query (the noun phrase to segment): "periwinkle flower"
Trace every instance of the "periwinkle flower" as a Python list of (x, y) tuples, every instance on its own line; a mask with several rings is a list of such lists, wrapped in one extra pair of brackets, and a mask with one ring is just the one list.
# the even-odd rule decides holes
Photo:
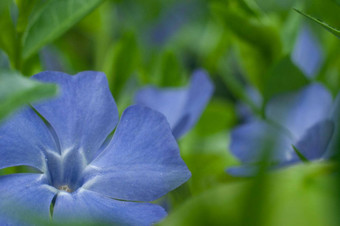
[[(41, 173), (10, 174), (0, 177), (0, 225), (10, 223), (13, 217), (20, 215), (21, 207), (45, 219), (51, 218), (56, 222), (66, 222), (78, 220), (123, 225), (149, 225), (162, 219), (167, 213), (159, 206), (148, 202), (159, 198), (188, 180), (190, 173), (180, 156), (178, 146), (165, 117), (160, 113), (143, 106), (131, 106), (124, 111), (118, 124), (118, 110), (109, 90), (105, 75), (97, 72), (82, 72), (74, 76), (58, 72), (42, 72), (33, 77), (43, 82), (57, 83), (60, 87), (61, 95), (56, 98), (24, 108), (8, 119), (0, 127), (0, 168), (22, 165), (30, 166), (38, 169)], [(115, 128), (114, 134), (110, 142), (104, 142), (109, 136)], [(52, 216), (50, 216), (50, 206), (53, 200), (54, 205)]]
[[(324, 58), (320, 44), (311, 30), (307, 26), (303, 26), (299, 32), (292, 52), (291, 57), (292, 62), (301, 70), (306, 77), (311, 78), (315, 77), (318, 73), (322, 65)], [(245, 92), (250, 100), (251, 100), (256, 107), (260, 109), (263, 101), (263, 97), (261, 95), (258, 90), (253, 87), (245, 87)], [(249, 106), (242, 102), (239, 102), (236, 107), (238, 112), (238, 114), (242, 121), (247, 121), (252, 120), (255, 116), (251, 110)]]
[(319, 71), (322, 64), (323, 58), (321, 46), (312, 32), (307, 26), (304, 26), (298, 35), (292, 54), (292, 60), (301, 70), (307, 77), (312, 78), (316, 76)]
[(190, 83), (187, 87), (179, 88), (158, 88), (151, 86), (146, 87), (137, 92), (135, 98), (135, 103), (141, 105), (147, 106), (160, 112), (165, 115), (172, 129), (174, 135), (177, 140), (184, 135), (195, 125), (212, 95), (214, 90), (214, 87), (205, 71), (201, 70), (197, 70), (192, 75)]
[(267, 158), (273, 164), (272, 168), (277, 168), (303, 161), (320, 160), (329, 158), (333, 153), (335, 145), (334, 140), (338, 135), (334, 132), (338, 124), (337, 113), (339, 110), (340, 97), (338, 96), (334, 105), (331, 94), (320, 84), (312, 84), (296, 92), (283, 94), (277, 96), (270, 100), (267, 105), (265, 111), (267, 119), (266, 121), (258, 119), (236, 127), (231, 133), (230, 151), (241, 161), (242, 165), (238, 167), (232, 167), (227, 170), (231, 175), (240, 176), (248, 176), (253, 175), (258, 168), (258, 164), (263, 158)]

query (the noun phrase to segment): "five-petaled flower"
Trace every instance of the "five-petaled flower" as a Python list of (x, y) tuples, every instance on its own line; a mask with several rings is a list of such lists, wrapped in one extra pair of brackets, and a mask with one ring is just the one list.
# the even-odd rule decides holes
[(338, 118), (340, 107), (340, 94), (336, 99), (334, 104), (330, 93), (321, 84), (312, 84), (295, 93), (288, 93), (279, 95), (270, 100), (266, 107), (265, 111), (267, 120), (261, 120), (257, 119), (239, 126), (231, 132), (231, 140), (230, 149), (233, 154), (242, 162), (241, 166), (229, 168), (227, 171), (232, 175), (245, 176), (253, 175), (258, 168), (260, 162), (265, 158), (273, 164), (272, 168), (277, 168), (299, 162), (303, 161), (318, 160), (326, 159), (332, 156), (339, 145), (336, 141), (338, 136)]
[[(0, 168), (22, 165), (34, 167), (42, 173), (11, 174), (0, 177), (0, 224), (11, 223), (21, 225), (19, 216), (27, 210), (31, 213), (46, 219), (52, 218), (56, 222), (67, 222), (75, 220), (94, 221), (122, 225), (148, 225), (161, 219), (167, 214), (159, 205), (145, 203), (159, 198), (188, 180), (190, 173), (180, 156), (178, 146), (165, 117), (160, 113), (143, 106), (131, 106), (124, 111), (117, 127), (119, 115), (115, 102), (110, 93), (105, 75), (97, 72), (82, 72), (74, 76), (58, 72), (43, 72), (32, 77), (43, 82), (55, 83), (59, 85), (61, 94), (59, 97), (23, 108), (0, 126)], [(52, 216), (50, 212), (51, 202), (54, 206)], [(112, 139), (110, 134), (115, 129)]]
[(136, 104), (147, 106), (164, 114), (168, 120), (176, 139), (180, 138), (184, 135), (195, 125), (212, 95), (215, 88), (204, 70), (198, 70), (193, 73), (189, 86), (182, 88), (158, 88), (151, 86), (146, 87), (137, 92), (135, 99)]

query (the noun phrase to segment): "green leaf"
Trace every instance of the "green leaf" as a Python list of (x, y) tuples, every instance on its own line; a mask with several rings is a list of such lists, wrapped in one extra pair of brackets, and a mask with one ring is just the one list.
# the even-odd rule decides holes
[(162, 54), (156, 68), (155, 74), (155, 78), (159, 79), (158, 80), (157, 83), (159, 86), (168, 87), (181, 85), (183, 81), (183, 68), (178, 58), (175, 53), (171, 50), (165, 50)]
[(305, 162), (309, 162), (309, 161), (297, 148), (293, 145), (292, 144), (293, 149), (300, 159), (301, 161)]
[(293, 9), (302, 15), (317, 23), (330, 32), (339, 38), (340, 38), (340, 30), (332, 27), (333, 26), (328, 25), (327, 23), (320, 20), (299, 10), (297, 9)]
[[(315, 226), (332, 225), (337, 225), (337, 211), (334, 198), (338, 191), (334, 185), (335, 181), (332, 175), (334, 169), (334, 165), (326, 163), (310, 163), (296, 165), (282, 170), (273, 172), (267, 175), (265, 183), (261, 187), (265, 199), (253, 199), (257, 202), (250, 203), (249, 194), (257, 195), (254, 189), (254, 183), (256, 179), (250, 179), (217, 186), (190, 199), (176, 209), (163, 221), (159, 225), (163, 226), (174, 225), (179, 226), (194, 225), (198, 226), (202, 225), (231, 225), (235, 226), (242, 225), (281, 226), (290, 225), (294, 226), (307, 225)], [(247, 216), (252, 215), (251, 211), (257, 208), (261, 204), (262, 211), (256, 213), (261, 215), (259, 217), (259, 222), (249, 222), (245, 224)]]
[(228, 185), (221, 185), (211, 189), (189, 200), (177, 208), (172, 212), (158, 225), (163, 226), (182, 226), (193, 225), (197, 226), (216, 225), (239, 225), (239, 222), (242, 216), (242, 211), (240, 211), (242, 205), (245, 201), (245, 196), (246, 188), (243, 183), (236, 183)]
[(333, 118), (334, 126), (334, 133), (328, 146), (327, 149), (326, 153), (330, 153), (334, 154), (338, 161), (340, 162), (340, 138), (339, 140), (340, 134), (340, 96), (339, 94), (334, 102), (334, 106), (331, 115), (332, 120)]
[(250, 82), (255, 85), (258, 89), (262, 89), (263, 83), (263, 76), (267, 71), (271, 64), (281, 57), (282, 51), (282, 44), (277, 27), (267, 17), (261, 17), (261, 18), (252, 16), (233, 6), (218, 2), (211, 4), (211, 10), (224, 24), (226, 28), (230, 30), (237, 38), (235, 43), (238, 48), (242, 65)]
[(298, 14), (293, 11), (289, 11), (283, 25), (282, 26), (280, 30), (280, 33), (283, 45), (283, 50), (284, 54), (288, 54), (292, 52), (293, 49), (300, 30), (301, 23), (303, 18)]
[(225, 130), (213, 134), (201, 136), (198, 128), (197, 127), (179, 141), (180, 149), (182, 158), (183, 158), (192, 174), (192, 176), (188, 183), (192, 194), (196, 194), (211, 188), (228, 180), (233, 180), (225, 173), (225, 169), (229, 166), (238, 165), (238, 160), (228, 151), (229, 141), (228, 136), (225, 135), (229, 132)]
[(266, 75), (264, 82), (264, 89), (262, 90), (262, 94), (265, 102), (269, 100), (273, 96), (280, 93), (297, 90), (302, 87), (308, 84), (309, 82), (302, 72), (291, 62), (290, 56), (286, 56), (272, 67)]
[[(22, 33), (24, 32), (26, 27), (29, 20), (28, 19), (32, 11), (38, 2), (38, 0), (31, 0), (29, 1), (25, 0), (15, 0), (16, 3), (18, 8), (19, 14), (16, 28), (18, 33)], [(39, 3), (41, 3), (40, 1)]]
[(46, 84), (23, 77), (18, 74), (19, 73), (4, 71), (0, 71), (0, 120), (4, 119), (7, 116), (13, 111), (23, 105), (28, 104), (32, 102), (44, 99), (56, 95), (57, 91), (56, 85), (52, 84)]
[(62, 35), (66, 31), (78, 22), (85, 16), (98, 6), (104, 0), (50, 0), (38, 10), (34, 12), (30, 19), (26, 30), (24, 34), (23, 43), (23, 50), (22, 55), (24, 59), (28, 58), (46, 44), (52, 41)]
[(257, 17), (261, 15), (261, 11), (259, 7), (255, 1), (253, 0), (242, 0), (240, 1), (239, 2), (240, 6), (248, 13), (253, 16)]
[(226, 68), (226, 64), (221, 64), (219, 71), (221, 78), (225, 85), (230, 91), (234, 96), (236, 98), (237, 98), (248, 105), (254, 113), (255, 113), (262, 117), (262, 114), (260, 106), (259, 106), (250, 98), (241, 82), (236, 79), (231, 72), (229, 72), (227, 66)]
[(226, 129), (230, 129), (236, 122), (236, 115), (234, 107), (231, 103), (226, 100), (218, 99), (212, 99), (209, 103), (203, 113), (197, 124), (194, 129), (195, 133), (201, 136), (208, 136), (222, 131)]
[(211, 6), (213, 12), (224, 21), (224, 24), (236, 35), (241, 39), (250, 44), (256, 46), (261, 49), (266, 53), (268, 58), (275, 59), (281, 52), (281, 43), (279, 35), (278, 30), (264, 19), (262, 20), (255, 18), (241, 12), (241, 11), (230, 6), (226, 6), (220, 3), (213, 3)]
[(114, 43), (108, 51), (103, 67), (108, 79), (111, 91), (112, 91), (115, 98), (118, 98), (122, 90), (126, 83), (133, 73), (137, 71), (137, 69), (139, 62), (139, 50), (137, 41), (135, 35), (131, 32), (126, 32), (123, 36), (117, 43)]
[(15, 29), (10, 13), (10, 8), (12, 1), (10, 0), (3, 0), (1, 1), (0, 2), (0, 31), (1, 29), (0, 36), (0, 48), (4, 50), (8, 56), (10, 60), (12, 66), (15, 68), (18, 63), (17, 46), (17, 39)]

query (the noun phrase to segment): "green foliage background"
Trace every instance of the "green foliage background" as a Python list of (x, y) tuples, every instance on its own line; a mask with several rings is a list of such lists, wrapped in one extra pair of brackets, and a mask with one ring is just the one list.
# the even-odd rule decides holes
[[(193, 69), (202, 68), (207, 70), (215, 83), (216, 91), (200, 120), (191, 132), (179, 141), (182, 156), (192, 173), (192, 178), (185, 184), (165, 197), (170, 203), (169, 216), (158, 225), (339, 225), (340, 180), (337, 161), (305, 163), (267, 174), (263, 172), (251, 179), (232, 177), (225, 172), (225, 168), (239, 164), (228, 149), (230, 130), (241, 121), (236, 106), (242, 101), (259, 117), (265, 118), (263, 110), (267, 101), (273, 96), (284, 92), (297, 90), (303, 86), (315, 81), (322, 82), (335, 96), (340, 89), (340, 2), (336, 0), (188, 0), (184, 1), (174, 0), (161, 1), (155, 0), (133, 1), (128, 0), (0, 0), (0, 120), (5, 120), (9, 114), (25, 104), (58, 95), (57, 87), (50, 84), (41, 84), (28, 78), (34, 74), (47, 69), (59, 70), (72, 74), (85, 70), (104, 71), (108, 77), (110, 88), (121, 112), (132, 103), (133, 93), (145, 84), (152, 84), (162, 87), (186, 85)], [(303, 26), (308, 26), (316, 35), (322, 46), (324, 61), (316, 78), (308, 78), (292, 61), (290, 57), (298, 34)], [(259, 106), (245, 91), (248, 86), (255, 87), (263, 97), (263, 101)], [(23, 168), (16, 167), (2, 170), (1, 174), (20, 172)]]

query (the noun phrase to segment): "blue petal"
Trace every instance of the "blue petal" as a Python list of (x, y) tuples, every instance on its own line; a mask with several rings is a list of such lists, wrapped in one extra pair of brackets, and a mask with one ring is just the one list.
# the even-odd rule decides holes
[(90, 190), (99, 192), (111, 197), (119, 199), (138, 201), (149, 201), (157, 199), (171, 190), (174, 189), (189, 179), (190, 173), (180, 156), (178, 146), (172, 134), (168, 123), (163, 115), (146, 107), (138, 105), (127, 108), (124, 112), (111, 142), (108, 146), (90, 165), (87, 170), (85, 187)]
[(34, 78), (44, 82), (56, 83), (60, 85), (61, 89), (61, 96), (55, 99), (33, 105), (37, 110), (52, 126), (58, 136), (62, 153), (71, 150), (83, 149), (87, 161), (92, 160), (97, 151), (111, 131), (114, 129), (118, 120), (118, 111), (114, 100), (111, 95), (105, 75), (103, 73), (87, 71), (88, 72), (82, 72), (74, 76), (72, 76), (59, 72), (43, 72), (34, 76)]
[(164, 195), (186, 181), (189, 177), (186, 166), (177, 166), (163, 164), (159, 165), (155, 164), (129, 163), (131, 164), (117, 165), (118, 166), (102, 169), (91, 169), (87, 176), (86, 181), (87, 181), (83, 186), (84, 188), (108, 195), (113, 198), (137, 201), (152, 201)]
[[(44, 175), (38, 174), (10, 174), (12, 175), (0, 176), (0, 219), (2, 220), (6, 219), (10, 222), (17, 221), (32, 221), (32, 223), (36, 221), (43, 220), (49, 221), (50, 215), (50, 204), (57, 191), (56, 189), (46, 184), (47, 182)], [(22, 222), (17, 225), (23, 225)]]
[(293, 141), (289, 135), (279, 128), (262, 121), (255, 121), (242, 125), (234, 129), (231, 133), (231, 140), (230, 149), (233, 154), (244, 163), (254, 163), (262, 160), (264, 157), (266, 151), (271, 151), (270, 155), (272, 161), (285, 161), (289, 160), (295, 156), (294, 152), (291, 145)]
[(304, 132), (316, 123), (327, 118), (329, 114), (332, 104), (332, 97), (330, 93), (320, 84), (313, 84), (308, 86), (300, 91), (295, 93), (284, 94), (273, 98), (268, 104), (266, 110), (266, 114), (268, 118), (278, 123), (282, 126), (288, 129), (292, 134), (296, 140), (300, 139), (304, 134)]
[(138, 104), (144, 105), (161, 112), (165, 115), (168, 120), (173, 131), (174, 136), (178, 139), (190, 130), (195, 124), (199, 118), (213, 93), (214, 87), (206, 73), (202, 70), (197, 70), (193, 75), (189, 86), (184, 89), (159, 89), (152, 87), (148, 87), (139, 91), (136, 95), (135, 102)]
[(310, 30), (306, 27), (304, 27), (301, 32), (300, 32), (292, 54), (292, 59), (295, 64), (310, 78), (315, 77), (319, 70), (321, 66), (323, 59), (321, 47), (319, 43), (315, 38)]
[(308, 159), (309, 160), (313, 160), (322, 158), (326, 151), (329, 143), (333, 134), (334, 128), (333, 122), (330, 120), (325, 120), (316, 124), (306, 131), (303, 137), (297, 142), (296, 147), (302, 155)]
[(135, 102), (138, 104), (147, 106), (151, 108), (160, 112), (165, 115), (172, 129), (175, 127), (178, 120), (182, 115), (182, 110), (185, 106), (187, 94), (187, 89), (160, 89), (153, 87), (149, 86), (139, 91), (136, 95)]
[(44, 122), (39, 117), (30, 107), (25, 107), (5, 121), (0, 128), (0, 168), (11, 167), (9, 166), (25, 165), (35, 167), (43, 172), (47, 172), (45, 157), (48, 152), (54, 153), (58, 153), (58, 150), (53, 138)]
[(114, 225), (150, 225), (153, 223), (157, 222), (166, 216), (166, 212), (159, 206), (147, 203), (139, 203), (119, 201), (112, 199), (94, 192), (83, 189), (80, 189), (73, 193), (60, 192), (58, 196), (54, 207), (53, 220), (58, 223), (82, 222), (91, 223), (108, 223)]

